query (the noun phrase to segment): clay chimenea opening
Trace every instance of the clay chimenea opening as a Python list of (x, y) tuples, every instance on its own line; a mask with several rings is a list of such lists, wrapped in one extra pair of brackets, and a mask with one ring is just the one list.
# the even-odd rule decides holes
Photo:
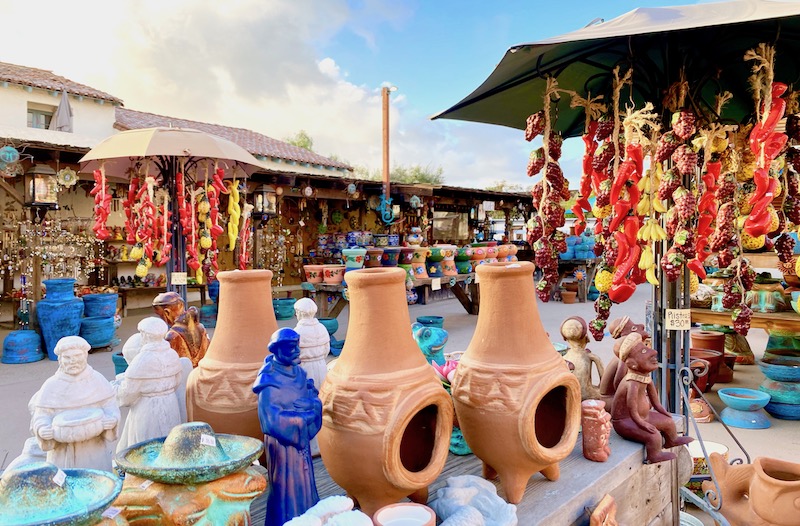
[(404, 468), (409, 471), (415, 473), (422, 471), (428, 466), (433, 456), (438, 414), (438, 407), (432, 404), (423, 408), (413, 416), (404, 430), (400, 446), (400, 459)]
[(559, 443), (565, 431), (567, 415), (567, 388), (562, 385), (554, 388), (543, 396), (535, 412), (535, 429), (536, 439), (540, 445), (546, 448), (553, 448)]

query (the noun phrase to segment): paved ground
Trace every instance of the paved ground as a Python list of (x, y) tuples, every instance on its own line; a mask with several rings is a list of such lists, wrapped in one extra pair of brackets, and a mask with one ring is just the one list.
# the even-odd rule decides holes
[[(30, 436), (27, 403), (43, 381), (57, 369), (57, 363), (46, 360), (37, 363), (18, 365), (0, 364), (0, 398), (2, 402), (2, 424), (0, 428), (0, 468), (18, 454), (25, 439)], [(766, 430), (733, 430), (752, 458), (759, 456), (770, 456), (800, 463), (800, 435), (798, 422), (770, 418), (773, 427)], [(423, 315), (440, 315), (445, 317), (445, 328), (449, 333), (449, 340), (445, 350), (451, 352), (466, 349), (474, 331), (476, 317), (466, 313), (456, 299), (435, 301), (428, 305), (415, 305), (408, 307), (411, 320)], [(539, 312), (545, 328), (554, 342), (561, 341), (559, 327), (564, 318), (571, 316), (583, 316), (588, 322), (594, 315), (592, 302), (568, 305), (559, 302), (539, 303)], [(734, 383), (718, 384), (708, 396), (713, 406), (720, 412), (724, 407), (715, 393), (718, 388), (728, 386), (756, 388), (764, 378), (757, 366), (740, 366), (735, 367)], [(645, 302), (650, 298), (650, 288), (641, 285), (634, 296), (625, 304), (614, 306), (611, 317), (630, 315), (634, 321), (644, 321)], [(719, 422), (698, 425), (703, 440), (718, 442), (728, 445), (731, 451), (731, 458), (743, 456)], [(136, 331), (136, 323), (152, 313), (146, 309), (131, 310), (117, 333), (123, 341)], [(110, 351), (90, 354), (89, 363), (111, 380), (115, 374)], [(589, 346), (606, 364), (611, 359), (613, 340), (607, 337), (601, 342), (594, 342)], [(757, 357), (763, 353), (767, 339), (764, 330), (752, 330), (748, 338)], [(340, 328), (335, 336), (340, 339), (346, 338), (349, 309), (345, 309), (339, 317)], [(294, 326), (295, 320), (279, 321), (279, 326)], [(0, 331), (0, 338), (4, 338), (8, 331)], [(697, 437), (697, 432), (691, 428), (690, 434)], [(375, 347), (376, 356), (380, 354), (380, 347)], [(506, 327), (498, 327), (499, 332)], [(4, 459), (7, 450), (8, 458)]]

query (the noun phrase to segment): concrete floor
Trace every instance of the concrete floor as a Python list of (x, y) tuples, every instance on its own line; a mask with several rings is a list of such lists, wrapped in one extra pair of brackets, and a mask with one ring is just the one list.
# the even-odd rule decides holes
[[(26, 438), (30, 436), (27, 403), (45, 379), (52, 375), (57, 368), (57, 362), (45, 361), (18, 365), (0, 364), (0, 398), (3, 402), (1, 415), (4, 424), (0, 426), (0, 468), (18, 454)], [(733, 429), (735, 435), (744, 446), (752, 459), (759, 456), (768, 456), (800, 463), (800, 426), (797, 422), (770, 418), (773, 427), (765, 430)], [(465, 350), (474, 332), (476, 317), (466, 313), (456, 299), (435, 301), (427, 305), (413, 305), (409, 307), (410, 320), (426, 314), (445, 316), (444, 328), (450, 333), (445, 352)], [(559, 330), (562, 321), (569, 316), (583, 316), (588, 322), (595, 316), (592, 302), (567, 305), (559, 302), (542, 303), (538, 302), (542, 323), (554, 342), (562, 341)], [(712, 392), (706, 395), (718, 412), (724, 408), (715, 392), (723, 387), (741, 387), (756, 388), (764, 378), (757, 366), (744, 366), (736, 365), (733, 383), (715, 385)], [(628, 302), (613, 307), (610, 319), (627, 314), (636, 322), (644, 322), (645, 303), (650, 297), (650, 286), (642, 285)], [(729, 447), (731, 458), (745, 458), (719, 422), (698, 425), (702, 440), (722, 443)], [(136, 326), (140, 320), (152, 314), (148, 308), (129, 311), (117, 333), (123, 342), (136, 331)], [(115, 376), (110, 352), (93, 352), (89, 358), (90, 365), (110, 379)], [(756, 328), (747, 337), (757, 358), (763, 354), (767, 338), (765, 331)], [(606, 364), (612, 356), (613, 340), (607, 337), (601, 342), (592, 342), (589, 346)], [(345, 308), (339, 317), (339, 329), (335, 336), (340, 339), (346, 338), (349, 308)], [(280, 327), (295, 325), (296, 319), (278, 321)], [(690, 435), (697, 437), (698, 433), (690, 428)], [(0, 331), (0, 338), (4, 338), (8, 331)], [(690, 509), (693, 514), (702, 515), (697, 509)], [(712, 524), (706, 516), (703, 521)], [(506, 329), (498, 326), (497, 331)]]

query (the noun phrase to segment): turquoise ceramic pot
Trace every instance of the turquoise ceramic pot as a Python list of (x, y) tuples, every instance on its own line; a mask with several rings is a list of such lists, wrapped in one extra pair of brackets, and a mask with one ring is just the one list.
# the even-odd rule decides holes
[(81, 326), (81, 320), (84, 310), (84, 304), (81, 298), (75, 297), (73, 288), (75, 280), (71, 278), (60, 278), (42, 281), (46, 288), (46, 296), (36, 304), (37, 317), (44, 341), (48, 356), (52, 360), (57, 360), (54, 349), (58, 341), (65, 336), (76, 336), (80, 334)]
[(208, 305), (204, 305), (200, 307), (200, 321), (204, 326), (206, 328), (215, 328), (217, 319), (218, 311), (218, 306), (215, 304), (210, 304)]
[(771, 424), (763, 408), (770, 402), (770, 396), (766, 393), (752, 389), (740, 388), (725, 388), (718, 391), (719, 399), (727, 405), (720, 414), (721, 419), (727, 426), (749, 429), (762, 429), (769, 428)]
[(128, 364), (121, 352), (112, 353), (112, 359), (115, 369), (115, 374), (122, 374), (127, 370)]
[(417, 322), (423, 325), (432, 327), (443, 328), (444, 317), (440, 316), (420, 316), (416, 318)]
[(81, 319), (81, 323), (80, 336), (88, 342), (92, 348), (97, 348), (109, 346), (114, 338), (115, 332), (114, 321), (113, 317), (96, 316), (98, 317), (86, 317)]
[(82, 296), (84, 304), (84, 316), (91, 317), (111, 317), (116, 316), (118, 295), (117, 293), (102, 293), (98, 294), (89, 294)]
[(219, 290), (220, 286), (219, 281), (215, 279), (214, 281), (210, 281), (207, 285), (208, 294), (211, 301), (218, 304)]
[(272, 300), (275, 313), (277, 320), (286, 320), (291, 319), (294, 315), (294, 305), (297, 299), (293, 298), (278, 298)]
[(366, 252), (367, 254), (367, 249), (363, 248), (350, 248), (342, 250), (346, 270), (360, 269), (364, 267)]
[(756, 362), (764, 375), (769, 379), (782, 382), (800, 382), (800, 359), (794, 359), (783, 357), (765, 358)]
[(766, 379), (759, 385), (759, 390), (764, 392), (770, 395), (770, 402), (789, 404), (796, 404), (800, 405), (800, 382), (782, 382)]
[(770, 402), (765, 406), (765, 410), (771, 415), (776, 418), (784, 420), (800, 420), (800, 405), (796, 404), (789, 404), (774, 402)]
[(30, 330), (17, 330), (9, 333), (6, 337), (3, 343), (2, 358), (0, 358), (0, 362), (10, 364), (18, 364), (35, 362), (44, 359), (45, 355), (42, 349), (42, 344), (40, 335), (36, 331)]

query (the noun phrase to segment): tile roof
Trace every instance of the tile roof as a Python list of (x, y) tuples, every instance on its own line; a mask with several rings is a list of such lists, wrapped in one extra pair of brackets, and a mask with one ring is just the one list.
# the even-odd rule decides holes
[(0, 62), (0, 82), (6, 82), (53, 91), (60, 91), (64, 89), (71, 94), (105, 100), (120, 104), (122, 100), (109, 94), (63, 77), (46, 70)]
[(254, 155), (313, 165), (348, 170), (353, 170), (349, 165), (320, 155), (306, 149), (289, 144), (249, 130), (169, 117), (117, 107), (115, 127), (122, 130), (135, 129), (163, 126), (169, 126), (195, 129), (216, 135), (229, 140), (244, 148)]

